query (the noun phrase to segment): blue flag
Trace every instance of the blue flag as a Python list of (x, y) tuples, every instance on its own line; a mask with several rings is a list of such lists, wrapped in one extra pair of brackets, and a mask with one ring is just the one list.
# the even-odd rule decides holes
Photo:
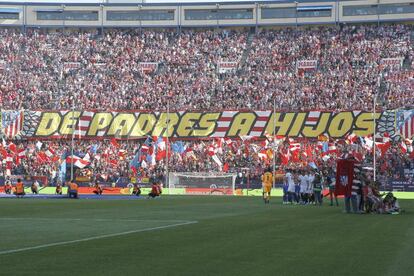
[(177, 153), (181, 154), (185, 151), (184, 144), (182, 141), (178, 141), (175, 143), (173, 143), (171, 147), (172, 147), (172, 151)]
[(97, 151), (99, 147), (98, 144), (94, 144), (93, 146), (92, 144), (91, 150), (90, 148), (91, 153), (96, 154)]
[(314, 169), (318, 169), (315, 163), (314, 162), (310, 162), (309, 165), (310, 167)]
[(144, 144), (148, 146), (151, 146), (153, 142), (153, 138), (151, 136), (147, 136), (146, 140), (145, 140)]
[(141, 150), (138, 150), (133, 159), (134, 160), (131, 160), (130, 165), (131, 169), (133, 166), (134, 168), (138, 168), (140, 165), (141, 154)]
[(322, 152), (327, 152), (329, 150), (329, 146), (328, 142), (324, 142), (323, 145)]
[(62, 182), (63, 183), (65, 182), (66, 176), (66, 161), (64, 158), (64, 160), (61, 164), (59, 170), (59, 178)]

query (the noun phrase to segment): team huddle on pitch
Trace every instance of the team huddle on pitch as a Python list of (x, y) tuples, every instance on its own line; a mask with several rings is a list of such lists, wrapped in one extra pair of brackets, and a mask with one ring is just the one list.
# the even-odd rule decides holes
[[(336, 173), (332, 168), (319, 171), (316, 169), (304, 169), (300, 170), (286, 169), (283, 179), (283, 204), (322, 205), (324, 196), (329, 196), (330, 206), (334, 205), (339, 206), (337, 193), (335, 189), (336, 185)], [(359, 166), (355, 166), (353, 179), (351, 189), (349, 194), (344, 195), (344, 202), (345, 208), (344, 212), (348, 213), (363, 214), (367, 213), (390, 214), (398, 214), (403, 211), (400, 207), (398, 200), (391, 192), (380, 193), (379, 188), (379, 183), (372, 180), (369, 170), (364, 170)], [(263, 198), (266, 204), (270, 203), (270, 198), (273, 181), (273, 174), (269, 168), (262, 176)]]
[[(337, 206), (338, 206), (338, 201), (334, 192), (335, 190), (335, 182), (334, 171), (328, 170), (321, 172), (312, 169), (308, 170), (305, 169), (299, 170), (286, 169), (283, 181), (283, 204), (315, 204), (322, 205), (322, 192), (325, 187), (329, 188), (329, 193), (332, 206), (334, 198)], [(273, 177), (271, 170), (267, 170), (262, 176), (263, 196), (265, 203), (269, 203), (271, 190), (273, 181)]]

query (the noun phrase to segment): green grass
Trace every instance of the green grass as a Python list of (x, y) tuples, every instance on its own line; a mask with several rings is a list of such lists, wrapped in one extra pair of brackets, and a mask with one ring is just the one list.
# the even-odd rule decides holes
[[(413, 212), (414, 200), (401, 200), (401, 204), (407, 211), (401, 215), (355, 215), (343, 214), (341, 207), (292, 206), (281, 205), (280, 198), (273, 198), (271, 205), (265, 205), (258, 197), (224, 197), (167, 196), (156, 200), (72, 200), (0, 199), (0, 275), (304, 275), (411, 275), (414, 270), (414, 217)], [(1, 254), (6, 251), (53, 244), (57, 245), (17, 252)], [(108, 234), (109, 237), (65, 244), (64, 242), (95, 237)], [(194, 221), (198, 223), (183, 225), (175, 225)], [(112, 236), (124, 232), (135, 232), (129, 234)]]

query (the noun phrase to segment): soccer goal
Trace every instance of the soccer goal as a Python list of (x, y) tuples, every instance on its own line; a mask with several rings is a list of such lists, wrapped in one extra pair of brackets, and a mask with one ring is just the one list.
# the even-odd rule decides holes
[(170, 194), (182, 194), (205, 195), (234, 195), (236, 174), (226, 173), (218, 173), (184, 172), (169, 172), (169, 181), (168, 186)]

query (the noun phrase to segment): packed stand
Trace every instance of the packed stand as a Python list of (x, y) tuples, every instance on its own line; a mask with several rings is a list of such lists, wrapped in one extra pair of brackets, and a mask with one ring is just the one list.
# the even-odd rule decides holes
[[(385, 90), (381, 96), (383, 107), (388, 109), (414, 105), (414, 98), (410, 96), (413, 89), (413, 73), (411, 66), (414, 54), (411, 41), (412, 25), (377, 25), (293, 28), (262, 30), (257, 34), (251, 34), (246, 30), (195, 31), (185, 30), (179, 33), (171, 31), (109, 30), (102, 36), (93, 31), (63, 32), (49, 32), (45, 30), (30, 30), (25, 34), (9, 29), (0, 30), (0, 101), (4, 109), (67, 109), (74, 106), (78, 109), (121, 109), (125, 110), (138, 109), (161, 110), (166, 108), (167, 100), (174, 109), (271, 109), (275, 99), (278, 107), (297, 110), (310, 109), (372, 109), (372, 95), (378, 91), (378, 77), (381, 73)], [(219, 62), (238, 62), (238, 72), (220, 73), (217, 66)], [(316, 70), (299, 71), (295, 65), (301, 60), (317, 60)], [(380, 62), (384, 58), (400, 58), (404, 60), (403, 68), (386, 66)], [(158, 62), (155, 72), (145, 73), (140, 66), (140, 62)], [(65, 63), (79, 63), (75, 69), (67, 70)], [(253, 36), (251, 46), (246, 38)]]
[[(385, 108), (391, 109), (406, 106), (413, 106), (414, 99), (406, 94), (413, 89), (412, 68), (402, 70), (397, 67), (385, 66), (380, 62), (384, 58), (395, 58), (402, 57), (410, 66), (414, 56), (411, 39), (412, 26), (406, 25), (377, 26), (362, 26), (320, 27), (306, 29), (265, 30), (255, 37), (247, 64), (247, 70), (244, 86), (259, 90), (273, 91), (273, 96), (261, 97), (256, 98), (262, 106), (269, 106), (274, 98), (280, 107), (298, 110), (303, 109), (332, 109), (371, 110), (373, 106), (373, 94), (378, 92), (378, 80), (380, 73), (388, 88), (384, 97), (387, 101)], [(296, 60), (317, 60), (317, 66), (315, 70), (300, 71), (296, 67)]]

